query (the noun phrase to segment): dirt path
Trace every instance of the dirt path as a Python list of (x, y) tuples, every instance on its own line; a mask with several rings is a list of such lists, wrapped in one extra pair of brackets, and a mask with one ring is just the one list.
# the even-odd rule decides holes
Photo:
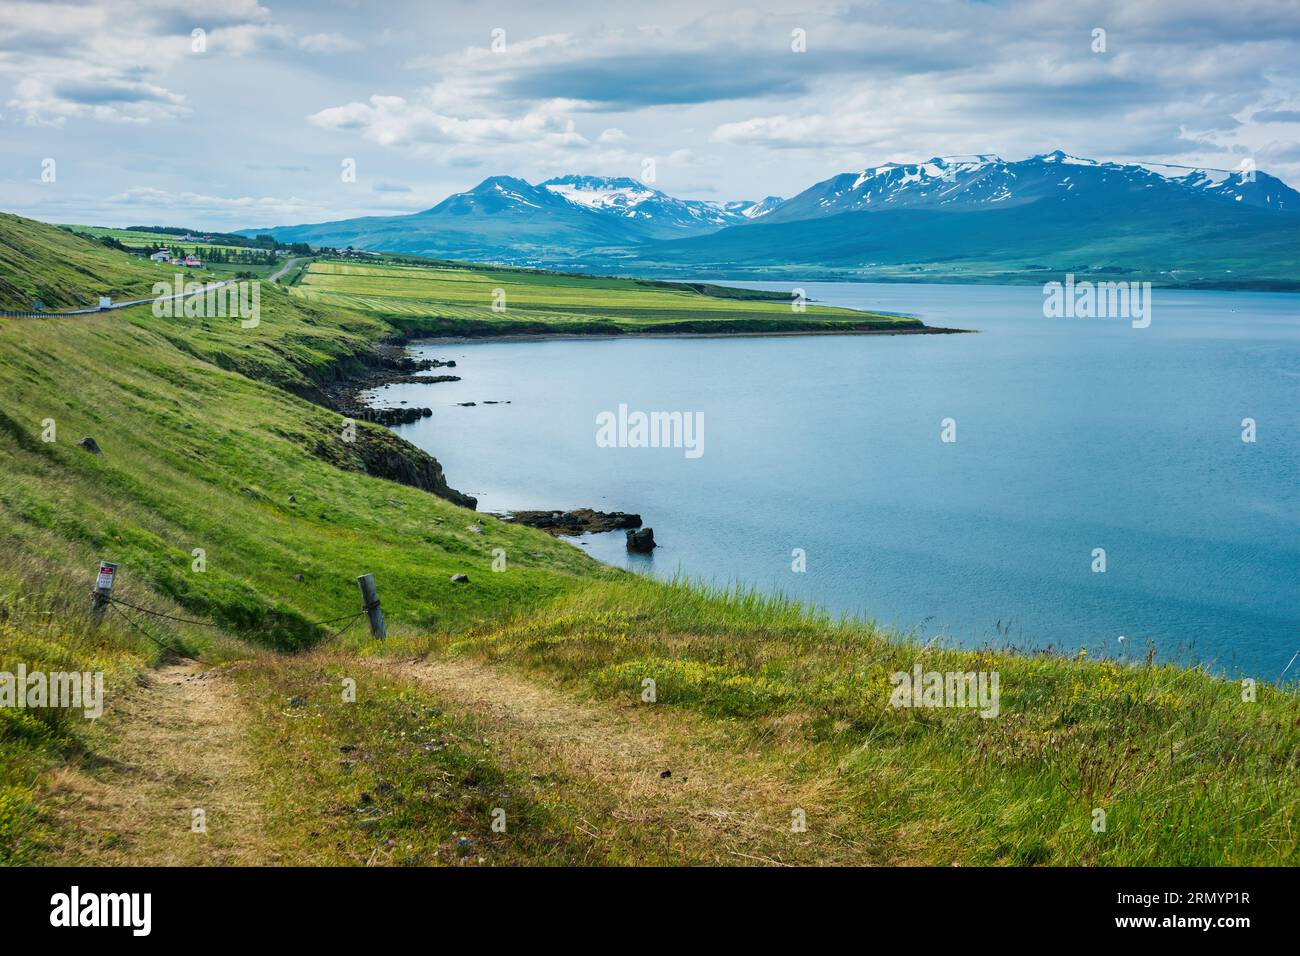
[[(535, 778), (589, 792), (593, 784), (612, 795), (610, 818), (583, 821), (593, 834), (614, 839), (631, 831), (647, 843), (666, 842), (681, 848), (681, 860), (730, 864), (792, 864), (865, 862), (863, 850), (841, 836), (827, 814), (833, 782), (792, 782), (759, 753), (738, 752), (723, 728), (684, 714), (637, 703), (579, 702), (554, 689), (469, 660), (431, 659), (404, 663), (371, 662), (426, 687), (451, 706), (476, 716), (489, 742), (515, 766), (528, 770)], [(793, 831), (795, 808), (805, 811), (807, 832)]]
[[(67, 848), (56, 862), (107, 865), (219, 865), (268, 864), (276, 861), (262, 835), (262, 814), (256, 793), (255, 778), (243, 737), (243, 710), (225, 670), (189, 664), (167, 666), (150, 673), (147, 684), (115, 700), (107, 699), (105, 715), (92, 730), (92, 752), (76, 768), (62, 772), (55, 783), (57, 808), (69, 831), (82, 835), (78, 846)], [(194, 809), (205, 811), (206, 833), (193, 832)]]

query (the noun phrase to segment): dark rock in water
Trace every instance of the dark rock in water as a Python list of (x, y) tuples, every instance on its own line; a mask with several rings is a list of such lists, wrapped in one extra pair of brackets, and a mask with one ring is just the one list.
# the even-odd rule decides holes
[(93, 454), (102, 455), (102, 451), (93, 437), (87, 436), (80, 440), (77, 444)]
[(360, 409), (351, 417), (385, 426), (408, 424), (432, 415), (432, 410), (428, 408), (408, 407), (410, 408), (368, 408)]
[(458, 573), (451, 575), (450, 580), (453, 583), (469, 583), (470, 580), (467, 574), (461, 573)]
[(472, 402), (467, 402), (457, 403), (459, 407), (475, 407), (477, 403), (470, 401)]
[(626, 547), (628, 551), (639, 553), (650, 553), (656, 546), (652, 528), (642, 528), (637, 530), (627, 530), (626, 535)]
[(502, 520), (544, 530), (556, 535), (578, 535), (587, 533), (639, 528), (642, 523), (641, 515), (618, 512), (602, 512), (589, 509), (577, 509), (569, 512), (553, 511), (520, 511), (500, 516)]
[(456, 367), (455, 360), (445, 361), (434, 359), (417, 359), (406, 353), (403, 348), (392, 346), (382, 347), (378, 357), (378, 365), (382, 368), (402, 373), (412, 373), (440, 367)]

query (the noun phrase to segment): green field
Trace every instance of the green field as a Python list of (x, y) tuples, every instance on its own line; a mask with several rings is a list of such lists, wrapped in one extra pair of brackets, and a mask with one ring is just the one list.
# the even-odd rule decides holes
[[(327, 264), (301, 289), (266, 285), (256, 329), (230, 319), (159, 319), (148, 306), (72, 319), (0, 320), (0, 668), (102, 670), (107, 685), (106, 716), (91, 722), (68, 710), (0, 708), (0, 864), (81, 863), (571, 864), (770, 863), (1087, 865), (1294, 864), (1300, 861), (1300, 705), (1295, 686), (1260, 686), (1250, 703), (1237, 683), (1151, 660), (1128, 663), (923, 646), (865, 622), (837, 620), (776, 598), (648, 580), (598, 564), (564, 541), (469, 510), (397, 479), (431, 473), (428, 458), (387, 430), (361, 422), (348, 442), (345, 420), (322, 405), (321, 385), (374, 358), (374, 345), (446, 310), (490, 307), (475, 299), (498, 283), (537, 316), (577, 316), (653, 329), (700, 294), (505, 271), (376, 269)], [(0, 309), (23, 305), (33, 293), (75, 301), (102, 291), (146, 288), (154, 273), (136, 259), (39, 223), (0, 216)], [(1002, 714), (889, 707), (891, 671), (998, 670)], [(93, 628), (86, 600), (101, 558), (119, 563), (117, 597), (171, 618), (118, 608)], [(356, 575), (374, 573), (390, 629), (387, 642), (372, 641), (357, 621)], [(333, 295), (432, 309), (390, 321), (382, 309), (348, 309)], [(206, 807), (210, 830), (201, 840), (190, 831), (189, 807)], [(754, 307), (721, 300), (717, 315)], [(102, 456), (76, 444), (92, 435)]]
[[(126, 249), (144, 251), (163, 246), (176, 256), (197, 255), (204, 263), (201, 271), (204, 276), (222, 279), (238, 277), (265, 277), (277, 271), (287, 255), (282, 252), (278, 261), (268, 263), (248, 262), (214, 262), (210, 253), (217, 251), (231, 258), (243, 253), (266, 252), (264, 248), (249, 244), (235, 244), (214, 239), (210, 242), (178, 241), (178, 235), (150, 230), (77, 225), (60, 226), (79, 235), (100, 239), (110, 239), (119, 243)], [(175, 271), (176, 267), (161, 263), (149, 263), (153, 268)]]
[(908, 330), (922, 327), (918, 319), (807, 304), (803, 313), (793, 311), (789, 298), (779, 301), (717, 286), (683, 286), (624, 279), (579, 276), (521, 270), (314, 261), (294, 292), (311, 304), (337, 306), (377, 314), (401, 327), (432, 333), (498, 334), (504, 331), (594, 333), (793, 331)]

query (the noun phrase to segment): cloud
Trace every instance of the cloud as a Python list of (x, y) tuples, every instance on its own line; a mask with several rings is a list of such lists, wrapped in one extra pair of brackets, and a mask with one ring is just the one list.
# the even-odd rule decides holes
[(297, 43), (298, 48), (310, 53), (329, 54), (355, 51), (365, 49), (361, 44), (338, 33), (317, 33), (300, 37)]
[(87, 72), (77, 79), (53, 80), (45, 73), (19, 80), (9, 105), (21, 113), (29, 125), (63, 126), (69, 119), (88, 118), (106, 122), (143, 124), (184, 115), (190, 111), (184, 104), (184, 97), (151, 83), (127, 80), (115, 77), (101, 78)]
[(219, 35), (245, 28), (263, 30), (270, 13), (252, 0), (208, 0), (180, 15), (175, 4), (154, 0), (141, 0), (137, 3), (114, 0), (99, 4), (7, 2), (0, 26), (0, 75), (14, 78), (14, 94), (8, 102), (29, 126), (65, 126), (69, 120), (85, 119), (113, 123), (144, 124), (173, 119), (189, 114), (185, 96), (170, 89), (161, 77), (191, 53), (191, 31), (202, 23)]
[(150, 187), (136, 187), (108, 196), (106, 203), (117, 206), (134, 207), (175, 218), (179, 213), (182, 218), (202, 216), (242, 221), (259, 221), (282, 220), (322, 215), (324, 211), (319, 203), (292, 197), (226, 197), (188, 191), (172, 191)]
[(434, 105), (440, 98), (432, 91), (419, 102), (396, 96), (374, 95), (365, 102), (355, 102), (322, 110), (308, 117), (310, 123), (320, 128), (357, 133), (371, 142), (390, 147), (424, 148), (435, 146), (479, 147), (494, 149), (522, 144), (553, 149), (583, 148), (590, 142), (576, 131), (574, 121), (569, 115), (575, 103), (561, 100), (548, 101), (517, 115), (484, 114), (468, 116), (451, 115)]
[(1295, 123), (1300, 122), (1300, 110), (1294, 109), (1284, 109), (1280, 110), (1268, 109), (1255, 112), (1251, 118), (1256, 123)]
[(621, 55), (570, 63), (553, 63), (522, 70), (500, 87), (503, 94), (515, 98), (542, 96), (575, 99), (607, 107), (632, 108), (648, 106), (690, 104), (806, 92), (810, 77), (790, 56), (765, 61), (736, 54), (704, 59), (692, 52)]
[[(605, 4), (597, 15), (573, 2), (440, 5), (435, 31), (422, 0), (316, 6), (305, 0), (53, 0), (0, 0), (1, 151), (27, 170), (30, 156), (94, 156), (70, 169), (56, 191), (13, 180), (11, 207), (55, 209), (77, 186), (86, 202), (85, 217), (68, 208), (63, 222), (148, 214), (102, 200), (147, 185), (174, 196), (201, 189), (211, 215), (269, 222), (340, 216), (431, 202), (493, 173), (535, 178), (570, 172), (638, 176), (642, 158), (656, 157), (661, 187), (739, 199), (791, 193), (832, 174), (882, 162), (970, 152), (1025, 156), (1056, 148), (1091, 157), (1233, 167), (1249, 155), (1265, 171), (1300, 181), (1296, 128), (1300, 111), (1300, 12), (1293, 0), (1071, 0), (928, 0), (924, 5), (875, 0), (753, 5), (720, 0), (650, 6)], [(343, 155), (385, 175), (341, 191), (336, 170)], [(191, 53), (191, 30), (206, 30), (207, 52)], [(1092, 29), (1107, 30), (1107, 52), (1092, 53)], [(794, 29), (806, 32), (806, 53), (791, 50)], [(306, 196), (318, 213), (276, 196)]]
[[(296, 50), (308, 54), (328, 54), (360, 49), (360, 45), (340, 33), (312, 33), (298, 37), (290, 26), (273, 22), (271, 12), (254, 0), (215, 0), (181, 5), (165, 0), (111, 0), (99, 3), (38, 3), (6, 1), (4, 15), (0, 22), (0, 76), (14, 77), (15, 91), (8, 103), (29, 126), (65, 126), (69, 120), (85, 119), (113, 123), (146, 124), (176, 119), (190, 113), (186, 95), (171, 90), (162, 77), (196, 55), (245, 57), (272, 50)], [(194, 51), (194, 31), (201, 31), (206, 50)]]

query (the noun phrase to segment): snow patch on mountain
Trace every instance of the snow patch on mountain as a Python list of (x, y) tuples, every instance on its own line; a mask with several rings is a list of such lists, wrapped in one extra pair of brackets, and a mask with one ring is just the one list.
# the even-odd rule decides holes
[(623, 177), (573, 176), (555, 177), (542, 183), (539, 187), (563, 199), (592, 211), (646, 221), (663, 231), (698, 232), (705, 228), (718, 228), (746, 221), (748, 210), (759, 204), (748, 201), (722, 203), (676, 198), (637, 180)]

